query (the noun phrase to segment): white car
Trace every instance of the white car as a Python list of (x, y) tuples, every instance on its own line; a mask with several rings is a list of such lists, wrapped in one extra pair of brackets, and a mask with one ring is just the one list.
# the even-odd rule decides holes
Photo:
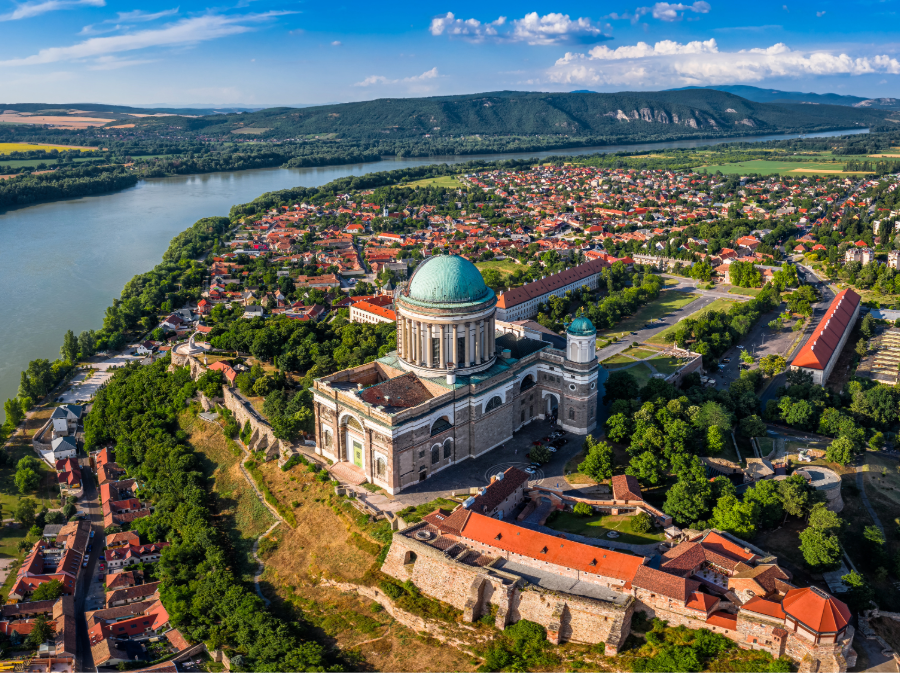
[(737, 345), (737, 348), (741, 350), (745, 350), (745, 347), (742, 345)]

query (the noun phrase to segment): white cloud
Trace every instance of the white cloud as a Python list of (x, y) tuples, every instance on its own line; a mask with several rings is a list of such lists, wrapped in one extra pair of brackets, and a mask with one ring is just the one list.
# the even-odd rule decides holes
[(0, 15), (0, 21), (8, 21), (25, 19), (30, 18), (54, 11), (77, 8), (78, 7), (105, 7), (105, 0), (39, 0), (37, 1), (20, 3), (16, 5), (16, 9), (9, 13)]
[(150, 22), (178, 14), (179, 8), (173, 8), (173, 9), (152, 13), (143, 12), (142, 10), (134, 10), (127, 12), (117, 12), (117, 18), (107, 19), (97, 24), (88, 25), (83, 27), (78, 35), (93, 35), (113, 32), (130, 29), (132, 26), (129, 24)]
[(254, 30), (253, 24), (258, 24), (292, 12), (280, 11), (271, 11), (263, 13), (230, 16), (213, 14), (184, 19), (162, 27), (142, 30), (109, 37), (94, 37), (71, 46), (46, 48), (31, 56), (0, 61), (0, 67), (35, 65), (83, 59), (95, 59), (106, 55), (134, 51), (154, 47), (186, 46)]
[(816, 16), (820, 18), (826, 14), (826, 11), (817, 11), (816, 14)]
[(612, 49), (600, 45), (585, 53), (567, 53), (547, 71), (547, 77), (556, 83), (575, 84), (656, 87), (719, 84), (742, 82), (757, 82), (770, 77), (803, 77), (827, 75), (857, 75), (875, 73), (900, 74), (900, 61), (886, 55), (870, 55), (856, 56), (828, 51), (794, 51), (781, 42), (768, 47), (734, 51), (720, 51), (715, 39), (685, 43), (679, 43), (667, 40), (651, 45), (644, 42)]
[[(690, 5), (679, 3), (658, 2), (649, 10), (654, 18), (668, 22), (672, 22), (680, 20), (686, 11), (702, 14), (710, 13), (711, 5), (703, 0), (698, 0)], [(642, 8), (637, 11), (645, 10), (648, 8)]]
[(535, 12), (527, 13), (523, 18), (510, 21), (504, 15), (489, 23), (483, 23), (476, 19), (458, 19), (451, 11), (446, 14), (433, 18), (429, 30), (435, 36), (446, 35), (452, 37), (459, 37), (475, 42), (480, 42), (490, 39), (503, 42), (523, 42), (533, 45), (547, 45), (576, 40), (594, 42), (608, 38), (604, 35), (604, 27), (585, 17), (573, 19), (568, 14), (550, 13), (542, 16)]
[(398, 79), (390, 79), (384, 76), (378, 75), (368, 76), (363, 80), (354, 84), (354, 86), (366, 86), (390, 84), (413, 84), (437, 78), (439, 77), (439, 73), (437, 67), (435, 67), (419, 75)]
[(114, 56), (104, 56), (95, 60), (93, 64), (88, 68), (91, 70), (110, 70), (156, 62), (156, 59), (120, 59)]
[(331, 41), (331, 46), (336, 46), (334, 47), (341, 46), (342, 46), (342, 42), (337, 40), (332, 42)]

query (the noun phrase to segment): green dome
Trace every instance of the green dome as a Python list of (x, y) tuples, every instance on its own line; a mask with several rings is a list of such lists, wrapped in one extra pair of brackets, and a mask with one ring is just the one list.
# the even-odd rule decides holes
[(596, 334), (596, 330), (591, 321), (587, 318), (582, 316), (575, 319), (570, 325), (566, 331), (574, 336), (590, 336)]
[(457, 255), (441, 255), (426, 260), (415, 271), (409, 284), (409, 297), (414, 300), (425, 303), (443, 304), (454, 303), (473, 303), (489, 299), (492, 293), (487, 287), (480, 272), (473, 263)]

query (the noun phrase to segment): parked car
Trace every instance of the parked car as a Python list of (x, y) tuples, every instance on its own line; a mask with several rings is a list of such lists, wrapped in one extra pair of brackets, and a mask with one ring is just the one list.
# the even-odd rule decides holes
[(731, 359), (729, 358), (724, 358), (722, 361), (723, 364), (727, 364), (730, 363)]
[(527, 474), (532, 475), (536, 474), (536, 468), (534, 468), (529, 466), (524, 469), (524, 470)]
[(90, 531), (90, 538), (93, 538), (95, 534), (95, 531), (91, 530), (93, 531)]
[(551, 443), (551, 450), (559, 449), (567, 444), (568, 440), (564, 438), (558, 438)]
[(745, 346), (741, 345), (737, 345), (737, 348), (741, 350), (745, 350)]

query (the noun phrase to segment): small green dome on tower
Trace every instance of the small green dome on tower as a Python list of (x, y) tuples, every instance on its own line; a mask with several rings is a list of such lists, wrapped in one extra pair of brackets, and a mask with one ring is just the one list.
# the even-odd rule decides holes
[(590, 336), (596, 334), (596, 330), (592, 322), (588, 318), (581, 316), (575, 319), (569, 326), (567, 330), (568, 333), (574, 336)]
[(470, 303), (489, 300), (493, 293), (485, 284), (482, 275), (473, 263), (457, 255), (439, 255), (426, 260), (415, 270), (409, 285), (409, 298), (424, 303), (445, 304)]

